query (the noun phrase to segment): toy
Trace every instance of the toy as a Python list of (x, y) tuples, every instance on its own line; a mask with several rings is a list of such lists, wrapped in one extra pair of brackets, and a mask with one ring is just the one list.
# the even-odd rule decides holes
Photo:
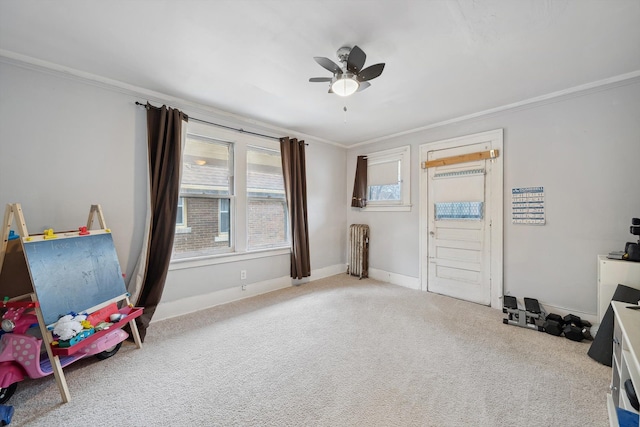
[[(54, 368), (46, 353), (41, 353), (42, 339), (26, 334), (30, 326), (37, 323), (37, 318), (33, 311), (38, 302), (9, 302), (5, 300), (0, 306), (8, 309), (3, 316), (3, 323), (13, 322), (12, 332), (5, 331), (0, 338), (0, 405), (9, 400), (17, 388), (18, 383), (26, 377), (34, 379), (52, 374)], [(86, 338), (86, 343), (79, 344), (70, 341), (66, 347), (57, 349), (61, 367), (65, 367), (77, 360), (93, 355), (102, 360), (116, 354), (122, 343), (129, 335), (120, 328), (115, 328), (97, 336), (93, 335)], [(86, 315), (66, 315), (63, 322), (59, 322), (63, 329), (63, 336), (67, 336), (80, 327), (80, 331), (89, 331), (93, 334), (93, 329), (83, 329), (82, 323), (86, 321)], [(76, 332), (72, 339), (83, 332)], [(63, 347), (61, 340), (58, 346)]]
[(54, 230), (52, 229), (45, 229), (44, 232), (43, 238), (46, 239), (54, 239), (58, 237), (54, 232)]
[(90, 329), (92, 325), (88, 324), (88, 328), (85, 328), (81, 322), (86, 321), (87, 317), (86, 315), (77, 315), (70, 314), (63, 316), (57, 321), (55, 326), (52, 332), (62, 340), (69, 340), (74, 337), (85, 329)]
[(125, 314), (121, 313), (114, 313), (109, 316), (110, 321), (113, 322), (118, 322), (125, 318), (126, 316)]

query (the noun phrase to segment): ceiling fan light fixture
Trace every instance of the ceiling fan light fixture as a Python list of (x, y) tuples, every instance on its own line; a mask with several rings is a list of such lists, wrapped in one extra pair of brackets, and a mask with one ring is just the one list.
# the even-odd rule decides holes
[(358, 89), (360, 84), (354, 77), (354, 76), (347, 73), (343, 73), (335, 78), (331, 86), (332, 92), (340, 96), (344, 97), (349, 96), (355, 93)]

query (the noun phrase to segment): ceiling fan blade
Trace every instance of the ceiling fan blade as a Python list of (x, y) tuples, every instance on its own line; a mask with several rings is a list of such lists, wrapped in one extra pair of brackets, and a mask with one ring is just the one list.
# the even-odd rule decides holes
[(342, 71), (339, 65), (327, 58), (323, 57), (314, 57), (314, 60), (320, 65), (334, 74), (342, 74)]
[(329, 82), (333, 79), (330, 77), (316, 77), (315, 78), (311, 78), (310, 77), (309, 82)]
[(356, 92), (358, 92), (362, 91), (371, 86), (372, 85), (368, 82), (361, 82)]
[(366, 55), (358, 46), (354, 46), (351, 50), (347, 59), (347, 69), (353, 73), (357, 75), (364, 65), (366, 59)]
[(385, 64), (383, 63), (379, 63), (366, 68), (359, 73), (356, 77), (360, 82), (364, 82), (375, 78), (379, 76), (383, 71)]

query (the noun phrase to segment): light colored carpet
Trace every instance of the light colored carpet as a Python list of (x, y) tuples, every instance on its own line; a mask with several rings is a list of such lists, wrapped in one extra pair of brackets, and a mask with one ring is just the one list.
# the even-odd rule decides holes
[(404, 288), (369, 279), (363, 280), (340, 275), (152, 324), (141, 351), (127, 342), (116, 356), (101, 362), (93, 358), (75, 363), (64, 370), (73, 400), (63, 405), (53, 377), (22, 382), (10, 403), (16, 408), (12, 426), (403, 426), (608, 426), (605, 398), (612, 370), (587, 357), (588, 344), (503, 324), (501, 311), (437, 295)]

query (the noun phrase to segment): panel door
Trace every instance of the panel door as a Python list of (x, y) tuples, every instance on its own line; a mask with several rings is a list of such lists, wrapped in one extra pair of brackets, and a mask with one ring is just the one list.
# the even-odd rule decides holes
[[(486, 174), (491, 172), (485, 167), (486, 159), (453, 165), (433, 167), (428, 169), (428, 291), (487, 305), (491, 304), (490, 221), (485, 212), (490, 212), (490, 201), (486, 197)], [(491, 149), (489, 142), (428, 152), (428, 160), (432, 160)]]

